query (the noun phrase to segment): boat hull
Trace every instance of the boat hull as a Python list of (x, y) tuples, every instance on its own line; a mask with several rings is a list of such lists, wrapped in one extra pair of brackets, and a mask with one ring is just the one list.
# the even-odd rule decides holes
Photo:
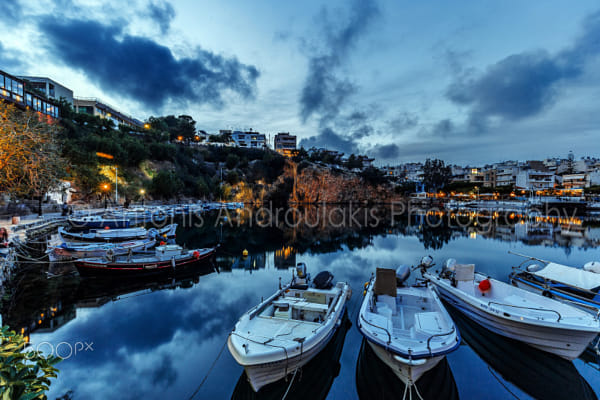
[(113, 229), (130, 228), (130, 219), (108, 219), (106, 220), (91, 221), (77, 220), (69, 220), (70, 225), (74, 228), (79, 229)]
[(193, 268), (207, 262), (212, 259), (216, 251), (216, 247), (207, 252), (202, 254), (197, 258), (193, 256), (174, 261), (170, 260), (137, 262), (96, 262), (88, 261), (84, 259), (75, 261), (74, 263), (78, 271), (81, 276), (110, 277), (143, 276), (158, 275), (172, 273), (185, 269)]
[(418, 381), (421, 376), (436, 366), (445, 356), (443, 355), (422, 359), (425, 363), (417, 365), (413, 365), (399, 361), (394, 356), (394, 354), (388, 351), (383, 347), (370, 341), (366, 341), (370, 346), (379, 359), (389, 367), (400, 380), (405, 384), (413, 384)]
[(249, 382), (254, 391), (257, 392), (264, 386), (284, 378), (306, 364), (326, 347), (335, 333), (339, 328), (342, 321), (341, 319), (336, 322), (335, 328), (331, 330), (327, 337), (303, 353), (288, 359), (284, 359), (273, 362), (261, 364), (244, 366), (244, 369)]
[(531, 325), (502, 318), (478, 308), (441, 286), (435, 285), (441, 297), (468, 317), (494, 333), (523, 342), (533, 347), (559, 356), (569, 360), (577, 358), (586, 348), (591, 341), (597, 336), (597, 332), (568, 329), (552, 326)]

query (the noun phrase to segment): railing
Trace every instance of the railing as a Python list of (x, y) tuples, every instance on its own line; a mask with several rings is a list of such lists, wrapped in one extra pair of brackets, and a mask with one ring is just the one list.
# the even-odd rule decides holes
[(550, 312), (554, 313), (558, 315), (558, 318), (556, 322), (559, 322), (562, 318), (561, 314), (557, 311), (549, 309), (538, 308), (521, 306), (513, 305), (490, 301), (489, 303), (488, 301), (488, 305), (496, 304), (501, 306), (512, 307), (521, 309), (525, 309), (537, 311)]
[(370, 325), (377, 328), (382, 330), (385, 331), (388, 336), (388, 340), (387, 344), (390, 344), (391, 342), (391, 335), (387, 329), (372, 323), (366, 320), (362, 314), (361, 312), (360, 316), (363, 321), (369, 325)]
[(455, 327), (453, 326), (450, 332), (435, 334), (430, 336), (427, 341), (427, 347), (431, 356), (432, 352), (430, 345), (431, 340), (436, 337), (441, 337), (453, 334), (455, 331)]

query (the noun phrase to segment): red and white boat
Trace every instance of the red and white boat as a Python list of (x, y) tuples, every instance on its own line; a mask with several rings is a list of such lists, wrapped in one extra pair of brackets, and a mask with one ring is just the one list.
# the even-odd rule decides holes
[(217, 247), (185, 250), (179, 245), (162, 245), (156, 247), (154, 254), (132, 255), (96, 258), (85, 258), (77, 260), (74, 263), (81, 276), (143, 276), (174, 272), (181, 269), (194, 267), (210, 260), (216, 251)]

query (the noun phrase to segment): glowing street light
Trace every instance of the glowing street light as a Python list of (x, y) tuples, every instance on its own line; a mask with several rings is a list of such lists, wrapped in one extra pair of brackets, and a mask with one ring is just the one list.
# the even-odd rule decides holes
[(144, 201), (145, 189), (141, 188), (139, 192), (142, 197), (142, 209), (144, 206)]
[(110, 186), (106, 183), (105, 182), (102, 186), (102, 189), (104, 193), (104, 197), (105, 199), (104, 204), (104, 208), (107, 209), (107, 202), (108, 192), (110, 188)]

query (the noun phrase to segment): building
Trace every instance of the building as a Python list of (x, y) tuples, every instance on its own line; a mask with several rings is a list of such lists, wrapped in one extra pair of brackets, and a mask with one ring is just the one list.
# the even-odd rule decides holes
[(237, 147), (250, 148), (258, 148), (262, 149), (267, 147), (266, 135), (251, 131), (246, 132), (238, 131), (233, 131), (231, 137)]
[(573, 174), (566, 174), (562, 175), (562, 184), (563, 188), (570, 190), (582, 189), (586, 187), (589, 187), (588, 174), (584, 173), (575, 173)]
[(534, 191), (542, 190), (553, 189), (555, 181), (555, 176), (553, 172), (549, 171), (540, 171), (532, 169), (526, 169), (528, 170), (523, 170), (518, 173), (515, 186), (516, 188), (524, 190), (536, 190)]
[(44, 94), (47, 98), (52, 99), (58, 101), (63, 98), (72, 105), (73, 103), (73, 91), (66, 87), (47, 77), (42, 77), (22, 76), (18, 77), (24, 80), (28, 86), (35, 90), (37, 90)]
[(274, 140), (274, 149), (281, 154), (288, 156), (292, 156), (296, 151), (297, 141), (297, 137), (288, 133), (276, 133)]
[(52, 118), (59, 118), (60, 114), (60, 106), (53, 100), (45, 98), (44, 96), (25, 89), (25, 82), (17, 77), (0, 70), (0, 99), (10, 102), (23, 109), (31, 109)]
[(493, 168), (487, 168), (483, 170), (483, 186), (486, 187), (491, 188), (495, 188), (497, 185), (497, 170)]
[(123, 125), (139, 128), (143, 128), (144, 125), (141, 121), (119, 111), (115, 108), (103, 102), (96, 98), (79, 98), (75, 97), (73, 101), (73, 105), (75, 112), (98, 116), (102, 118), (109, 119), (114, 122), (116, 126)]
[(500, 187), (515, 186), (518, 173), (519, 173), (519, 168), (515, 165), (516, 166), (508, 165), (501, 165), (496, 167), (496, 187)]

